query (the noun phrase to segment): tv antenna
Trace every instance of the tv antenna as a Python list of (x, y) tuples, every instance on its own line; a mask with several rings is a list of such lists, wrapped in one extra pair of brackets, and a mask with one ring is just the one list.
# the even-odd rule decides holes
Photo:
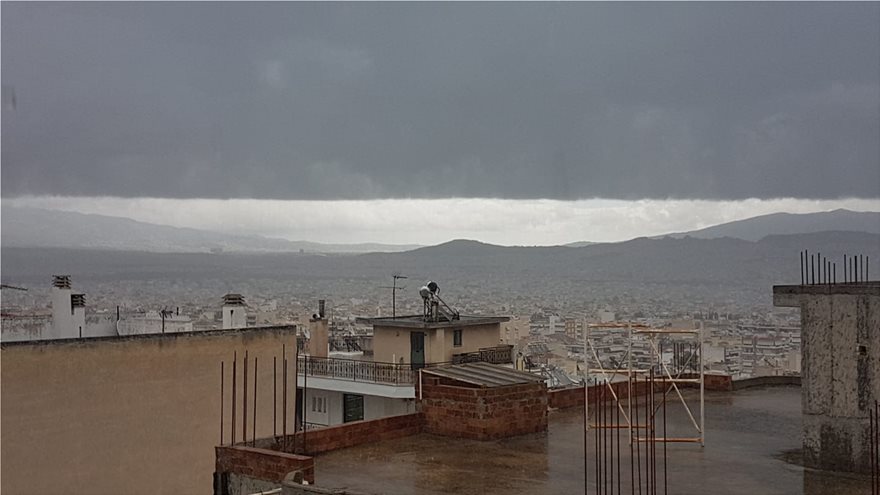
[(398, 279), (406, 279), (408, 277), (397, 274), (393, 274), (393, 286), (383, 286), (379, 288), (392, 289), (392, 318), (396, 318), (396, 291), (405, 289), (405, 287), (398, 287), (397, 284)]

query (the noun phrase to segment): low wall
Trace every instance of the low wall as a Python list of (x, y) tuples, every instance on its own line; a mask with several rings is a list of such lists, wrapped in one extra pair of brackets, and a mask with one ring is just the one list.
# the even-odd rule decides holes
[(762, 376), (760, 377), (756, 377), (732, 381), (732, 390), (739, 390), (754, 387), (777, 386), (801, 386), (801, 376)]
[[(560, 409), (572, 407), (584, 407), (584, 386), (577, 386), (550, 390), (548, 394), (549, 398), (549, 408)], [(704, 387), (706, 391), (734, 391), (734, 383), (730, 375), (704, 374)], [(630, 384), (626, 381), (612, 383), (611, 386), (618, 397), (624, 398), (628, 396)], [(632, 385), (633, 395), (644, 395), (648, 386), (643, 382), (637, 382)], [(594, 400), (596, 391), (606, 385), (596, 385), (588, 387), (589, 400)], [(654, 391), (662, 392), (662, 382), (655, 377)], [(699, 384), (687, 383), (678, 383), (678, 388), (695, 388)], [(700, 375), (682, 375), (681, 378), (698, 378)], [(760, 377), (764, 378), (793, 378), (791, 377)]]
[[(560, 409), (572, 407), (583, 407), (584, 403), (584, 386), (577, 386), (550, 390), (548, 394), (549, 398), (549, 407), (556, 409)], [(611, 384), (611, 386), (617, 396), (621, 398), (628, 397), (629, 391), (628, 382), (616, 382)], [(647, 385), (641, 381), (632, 385), (633, 395), (644, 395)], [(591, 401), (596, 398), (596, 392), (606, 385), (596, 385), (588, 387), (588, 394)], [(659, 383), (656, 390), (661, 390)]]
[(424, 425), (424, 417), (421, 412), (394, 416), (373, 420), (352, 422), (336, 426), (301, 432), (283, 437), (265, 439), (257, 441), (257, 446), (282, 452), (287, 451), (303, 453), (310, 455), (351, 447), (363, 444), (404, 437), (421, 433)]
[(311, 457), (252, 447), (234, 445), (215, 447), (216, 462), (215, 467), (215, 486), (215, 494), (220, 495), (239, 493), (236, 487), (241, 483), (246, 482), (251, 485), (254, 480), (280, 484), (290, 472), (301, 471), (308, 482), (314, 483), (314, 459)]
[(429, 433), (459, 438), (466, 438), (478, 440), (487, 440), (545, 431), (548, 423), (548, 395), (544, 383), (539, 382), (501, 387), (485, 388), (473, 388), (442, 384), (438, 378), (424, 378), (423, 385), (421, 406), (425, 419), (425, 431)]

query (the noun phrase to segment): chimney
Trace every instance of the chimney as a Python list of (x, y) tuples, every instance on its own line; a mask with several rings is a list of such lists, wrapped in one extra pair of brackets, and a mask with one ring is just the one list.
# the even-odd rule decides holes
[(320, 357), (324, 358), (328, 357), (329, 339), (329, 323), (325, 316), (325, 300), (319, 300), (318, 309), (318, 313), (313, 315), (309, 322), (309, 331), (310, 335), (309, 344), (309, 354), (313, 357)]
[(247, 318), (245, 301), (241, 294), (233, 293), (229, 293), (223, 296), (222, 317), (222, 329), (243, 328), (247, 326)]
[(50, 334), (43, 336), (47, 339), (73, 338), (79, 336), (79, 330), (77, 325), (75, 325), (70, 275), (54, 275), (51, 291), (52, 309), (52, 324)]

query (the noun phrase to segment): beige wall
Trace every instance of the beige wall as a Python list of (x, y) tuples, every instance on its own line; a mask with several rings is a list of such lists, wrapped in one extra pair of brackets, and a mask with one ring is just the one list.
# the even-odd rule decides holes
[[(394, 362), (401, 363), (400, 359), (403, 358), (403, 363), (410, 363), (410, 330), (397, 328), (376, 326), (375, 325), (374, 330), (373, 338), (374, 360), (378, 362)], [(426, 359), (429, 355), (428, 352), (429, 340), (426, 334)]]
[[(249, 351), (248, 402), (248, 433), (251, 437), (253, 410), (253, 357), (259, 357), (257, 437), (272, 435), (272, 357), (279, 356), (278, 392), (279, 432), (281, 399), (280, 362), (282, 344), (286, 342), (290, 369), (292, 374), (295, 331), (292, 327), (257, 329), (2, 345), (0, 384), (2, 388), (2, 479), (0, 487), (4, 493), (211, 493), (215, 446), (220, 441), (220, 362), (225, 360), (225, 442), (229, 443), (231, 367), (233, 351), (239, 352), (237, 437), (241, 439), (241, 414), (243, 353)], [(295, 382), (290, 376), (288, 388), (288, 413), (293, 418)]]
[(400, 362), (401, 356), (404, 363), (410, 363), (410, 332), (420, 331), (425, 333), (425, 354), (427, 362), (450, 362), (453, 354), (477, 351), (481, 348), (499, 346), (500, 325), (496, 323), (491, 324), (468, 326), (463, 327), (462, 346), (453, 348), (453, 335), (454, 327), (434, 329), (412, 329), (392, 327), (375, 326), (373, 339), (374, 349), (374, 360), (380, 362)]

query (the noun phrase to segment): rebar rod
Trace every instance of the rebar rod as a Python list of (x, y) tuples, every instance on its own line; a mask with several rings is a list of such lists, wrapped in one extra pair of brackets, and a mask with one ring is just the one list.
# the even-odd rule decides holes
[(243, 442), (247, 444), (247, 396), (248, 392), (247, 388), (248, 376), (248, 351), (245, 350), (243, 373), (243, 392), (242, 396), (243, 400), (242, 409), (243, 414), (242, 417), (242, 426)]
[(220, 441), (219, 445), (223, 446), (224, 430), (224, 361), (221, 361), (221, 366), (220, 373), (221, 377), (220, 384)]
[(237, 372), (237, 351), (235, 351), (234, 355), (232, 373), (232, 381), (231, 385), (232, 389), (231, 396), (232, 396), (231, 413), (231, 444), (235, 444), (236, 424), (236, 410), (237, 406), (236, 404)]
[(662, 386), (664, 393), (662, 398), (663, 418), (663, 436), (664, 440), (663, 445), (663, 449), (664, 491), (664, 495), (667, 495), (667, 444), (667, 436), (666, 405), (666, 376), (664, 374), (662, 380)]
[(252, 446), (255, 447), (256, 437), (257, 413), (257, 399), (258, 377), (258, 358), (259, 357), (255, 356), (254, 361), (254, 376), (253, 407), (253, 418), (252, 422), (253, 426), (252, 433)]
[[(640, 441), (638, 441), (638, 433), (637, 431), (634, 439), (636, 442), (636, 456), (637, 466), (638, 490), (639, 495), (643, 494), (642, 493), (642, 481), (641, 452)], [(635, 425), (639, 425), (638, 411), (639, 413), (639, 401), (638, 392), (636, 392), (634, 413), (635, 415)], [(636, 388), (638, 388), (638, 379), (635, 380)]]

